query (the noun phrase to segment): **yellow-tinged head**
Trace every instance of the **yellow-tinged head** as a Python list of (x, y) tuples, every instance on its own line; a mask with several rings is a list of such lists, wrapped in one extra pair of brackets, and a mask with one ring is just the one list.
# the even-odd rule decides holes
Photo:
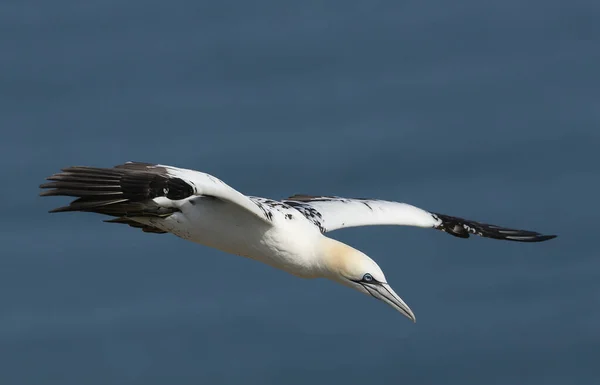
[(384, 274), (378, 264), (362, 252), (336, 240), (330, 238), (324, 237), (321, 244), (323, 269), (325, 277), (369, 295), (388, 304), (414, 322), (416, 322), (414, 314), (407, 304), (394, 292), (387, 282)]

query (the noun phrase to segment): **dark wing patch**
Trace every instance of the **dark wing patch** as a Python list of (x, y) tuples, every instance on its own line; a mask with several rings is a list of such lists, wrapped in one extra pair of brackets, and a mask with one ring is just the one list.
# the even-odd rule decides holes
[(545, 235), (532, 231), (507, 228), (478, 222), (461, 218), (435, 213), (431, 213), (435, 218), (440, 220), (441, 222), (436, 228), (454, 236), (462, 238), (469, 238), (470, 234), (488, 238), (521, 242), (540, 242), (556, 238), (556, 235)]
[(45, 179), (52, 181), (41, 185), (40, 188), (45, 189), (39, 196), (69, 196), (77, 198), (67, 206), (57, 208), (49, 212), (81, 211), (92, 212), (120, 217), (127, 216), (167, 216), (177, 210), (170, 208), (161, 207), (151, 200), (157, 197), (165, 197), (172, 200), (178, 200), (186, 198), (194, 194), (194, 188), (183, 180), (169, 176), (164, 167), (155, 167), (149, 163), (131, 162), (111, 168), (100, 168), (80, 166), (70, 167), (60, 170), (63, 171)]

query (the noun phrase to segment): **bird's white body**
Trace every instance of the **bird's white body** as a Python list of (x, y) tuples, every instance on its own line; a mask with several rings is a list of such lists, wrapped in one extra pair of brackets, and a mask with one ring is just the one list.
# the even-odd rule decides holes
[(51, 211), (89, 211), (117, 217), (107, 222), (127, 224), (154, 233), (171, 233), (186, 240), (258, 261), (303, 278), (327, 278), (370, 295), (387, 303), (414, 321), (414, 313), (391, 288), (379, 266), (370, 258), (358, 250), (326, 236), (327, 232), (348, 227), (378, 225), (403, 225), (438, 229), (458, 237), (467, 238), (472, 234), (498, 239), (526, 242), (537, 242), (555, 238), (530, 231), (510, 229), (430, 212), (405, 203), (371, 199), (357, 199), (336, 197), (296, 195), (281, 201), (244, 195), (210, 174), (170, 166), (131, 162), (113, 168), (71, 167), (47, 178), (53, 182), (40, 186), (49, 190), (40, 195), (65, 195), (79, 198), (68, 205)]
[(314, 225), (299, 214), (296, 220), (286, 220), (284, 212), (273, 212), (272, 224), (268, 224), (238, 206), (225, 203), (216, 199), (200, 197), (192, 197), (181, 201), (179, 207), (180, 211), (164, 219), (158, 218), (139, 218), (138, 220), (172, 233), (184, 239), (229, 253), (259, 261), (297, 276), (307, 278), (316, 276), (318, 272), (318, 247), (325, 238)]

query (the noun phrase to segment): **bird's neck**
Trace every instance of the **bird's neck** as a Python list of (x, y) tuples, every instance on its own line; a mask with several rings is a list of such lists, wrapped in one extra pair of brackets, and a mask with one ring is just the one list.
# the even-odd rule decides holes
[(361, 252), (356, 249), (346, 244), (331, 238), (324, 236), (321, 240), (318, 251), (319, 255), (319, 268), (322, 275), (326, 278), (331, 278), (335, 279), (339, 277), (340, 273), (346, 270), (347, 266), (351, 259), (352, 255)]
[(247, 254), (241, 255), (267, 264), (296, 276), (304, 278), (327, 278), (339, 281), (340, 273), (345, 271), (347, 266), (353, 255), (359, 251), (343, 243), (325, 236), (319, 236), (319, 238), (313, 242), (309, 243), (308, 249), (306, 243), (297, 249), (287, 250), (285, 248), (279, 249), (275, 249), (271, 252), (254, 254)]

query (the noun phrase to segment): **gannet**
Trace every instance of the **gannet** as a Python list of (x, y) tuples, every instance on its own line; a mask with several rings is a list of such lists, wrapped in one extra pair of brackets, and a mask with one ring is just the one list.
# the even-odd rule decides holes
[(50, 210), (51, 213), (75, 211), (99, 213), (115, 217), (104, 222), (125, 224), (149, 233), (169, 233), (189, 241), (261, 262), (302, 278), (325, 278), (362, 292), (386, 303), (414, 322), (416, 318), (412, 310), (390, 286), (382, 270), (376, 262), (364, 253), (325, 234), (341, 228), (378, 225), (400, 225), (436, 229), (460, 238), (468, 238), (471, 234), (494, 239), (524, 242), (538, 242), (557, 237), (530, 231), (512, 229), (427, 211), (406, 203), (376, 199), (315, 196), (297, 194), (281, 201), (242, 194), (218, 178), (203, 172), (165, 165), (136, 162), (128, 162), (109, 168), (78, 166), (68, 167), (47, 178), (50, 182), (40, 185), (42, 196), (68, 196), (77, 198), (67, 206)]

